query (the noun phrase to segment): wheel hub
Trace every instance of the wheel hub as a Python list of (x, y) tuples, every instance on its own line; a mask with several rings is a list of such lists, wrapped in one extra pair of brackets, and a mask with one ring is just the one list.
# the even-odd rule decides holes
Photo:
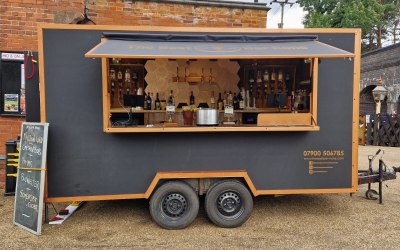
[(165, 214), (171, 217), (177, 217), (181, 215), (186, 211), (187, 207), (187, 202), (184, 196), (178, 193), (174, 193), (167, 195), (164, 199), (162, 203), (162, 209)]
[(224, 192), (218, 197), (217, 201), (218, 209), (223, 215), (230, 216), (237, 214), (240, 210), (242, 206), (240, 198), (235, 192)]

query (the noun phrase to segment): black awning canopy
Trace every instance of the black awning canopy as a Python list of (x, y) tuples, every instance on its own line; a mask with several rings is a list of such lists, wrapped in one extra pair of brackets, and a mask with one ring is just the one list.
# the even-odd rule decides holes
[(252, 58), (256, 59), (281, 58), (333, 58), (354, 57), (354, 54), (349, 52), (318, 41), (318, 37), (310, 35), (274, 35), (252, 34), (209, 34), (187, 33), (178, 34), (164, 33), (104, 33), (102, 42), (84, 55), (87, 57), (99, 58), (103, 57), (112, 58), (158, 58), (181, 59), (247, 59)]

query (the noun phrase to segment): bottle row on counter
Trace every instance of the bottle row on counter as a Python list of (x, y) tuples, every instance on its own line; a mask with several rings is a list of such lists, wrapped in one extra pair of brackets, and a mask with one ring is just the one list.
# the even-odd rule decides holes
[[(301, 89), (292, 92), (289, 95), (287, 85), (290, 81), (290, 75), (282, 71), (274, 72), (269, 72), (267, 68), (263, 73), (259, 69), (255, 75), (253, 71), (249, 71), (249, 76), (244, 87), (241, 87), (240, 92), (237, 93), (230, 91), (219, 92), (217, 100), (214, 91), (211, 91), (209, 101), (197, 103), (198, 107), (209, 108), (223, 110), (226, 105), (232, 106), (234, 110), (239, 110), (257, 108), (264, 108), (273, 107), (281, 109), (289, 109), (293, 111), (307, 109), (309, 106), (309, 91)], [(188, 102), (176, 103), (172, 89), (167, 97), (160, 101), (160, 95), (144, 91), (143, 82), (139, 82), (138, 76), (138, 72), (133, 72), (127, 67), (124, 73), (120, 67), (118, 70), (110, 69), (110, 88), (111, 104), (115, 103), (126, 106), (139, 106), (146, 110), (165, 110), (167, 106), (175, 106), (179, 107), (196, 104), (193, 91), (190, 92)], [(143, 96), (133, 103), (127, 102), (125, 96)]]
[[(160, 99), (160, 96), (158, 92), (155, 94), (150, 92), (137, 95), (124, 95), (124, 106), (129, 107), (139, 107), (145, 110), (164, 110), (165, 112), (167, 106), (173, 106), (176, 108), (181, 108), (185, 106), (194, 106), (200, 108), (207, 108), (216, 109), (221, 111), (225, 109), (226, 106), (230, 106), (235, 110), (258, 109), (263, 108), (272, 108), (289, 109), (293, 111), (307, 109), (309, 106), (309, 93), (304, 90), (298, 90), (290, 95), (289, 96), (285, 93), (281, 93), (267, 96), (265, 99), (261, 99), (251, 98), (247, 89), (247, 91), (243, 89), (238, 94), (226, 91), (218, 94), (218, 99), (212, 90), (209, 101), (197, 103), (193, 91), (191, 91), (188, 98), (188, 102), (182, 102), (176, 103), (173, 91), (172, 89), (167, 99)], [(140, 97), (140, 103), (133, 105), (126, 102), (126, 97)]]

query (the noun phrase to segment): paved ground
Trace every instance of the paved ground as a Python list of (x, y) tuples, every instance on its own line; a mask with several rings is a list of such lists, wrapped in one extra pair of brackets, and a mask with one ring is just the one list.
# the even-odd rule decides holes
[[(275, 197), (257, 197), (254, 202), (254, 209), (251, 218), (241, 228), (229, 229), (218, 228), (209, 222), (202, 207), (199, 216), (193, 224), (185, 230), (171, 231), (162, 229), (153, 223), (149, 214), (147, 200), (92, 202), (86, 203), (81, 209), (62, 225), (43, 225), (42, 236), (35, 236), (12, 224), (13, 198), (0, 196), (0, 249), (41, 248), (98, 248), (173, 249), (241, 249), (245, 248), (258, 249), (369, 249), (377, 248), (384, 249), (399, 249), (400, 241), (400, 174), (399, 179), (386, 182), (389, 187), (384, 187), (384, 205), (379, 205), (377, 201), (371, 201), (364, 198), (365, 186), (360, 186), (359, 190), (352, 198), (347, 194), (319, 195), (295, 195)], [(400, 148), (385, 148), (384, 160), (391, 166), (400, 166)], [(360, 166), (368, 166), (367, 155), (376, 151), (378, 147), (360, 147)], [(56, 204), (57, 208), (62, 208), (62, 204)]]

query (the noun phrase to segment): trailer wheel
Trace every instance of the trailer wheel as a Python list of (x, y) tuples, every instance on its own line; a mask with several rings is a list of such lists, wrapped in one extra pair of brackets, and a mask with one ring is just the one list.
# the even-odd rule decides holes
[(205, 209), (209, 218), (215, 225), (226, 228), (231, 228), (240, 226), (250, 217), (253, 207), (253, 201), (252, 196), (248, 189), (239, 181), (227, 180), (218, 182), (211, 187), (208, 191), (205, 198)]
[(160, 226), (167, 229), (182, 229), (190, 225), (195, 219), (198, 213), (199, 207), (199, 199), (192, 187), (181, 181), (170, 181), (165, 183), (156, 190), (152, 196), (149, 203), (150, 211), (153, 220)]
[(366, 191), (366, 195), (365, 193), (367, 199), (372, 200), (377, 200), (378, 198), (378, 193), (377, 191), (373, 189), (370, 189)]

